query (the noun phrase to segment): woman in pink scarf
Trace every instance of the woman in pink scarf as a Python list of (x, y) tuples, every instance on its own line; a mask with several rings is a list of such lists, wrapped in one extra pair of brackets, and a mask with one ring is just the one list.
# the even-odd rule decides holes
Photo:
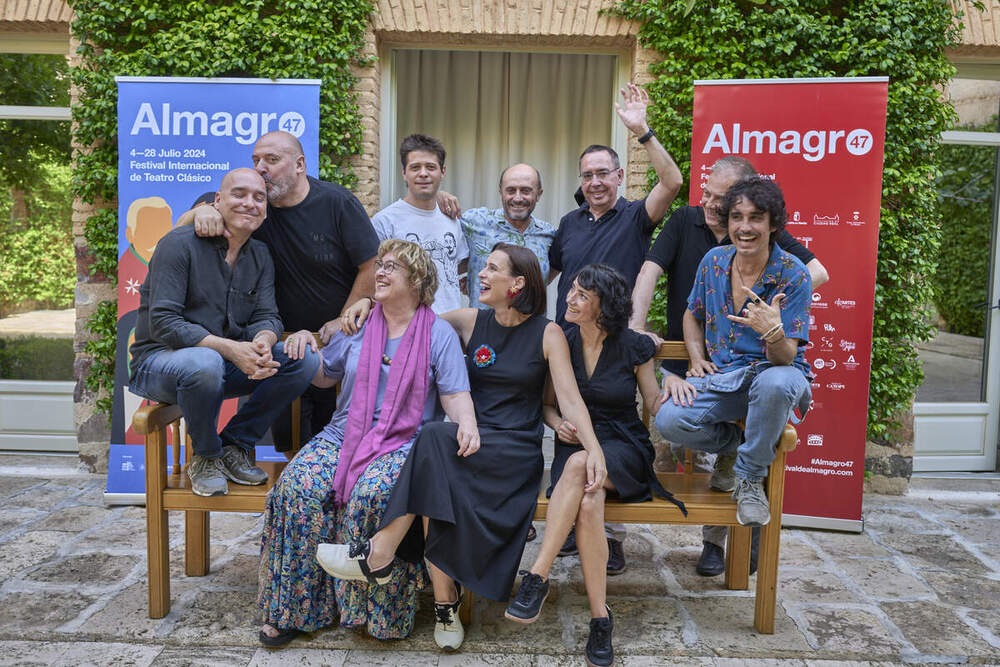
[[(417, 244), (393, 239), (382, 242), (376, 261), (374, 309), (363, 330), (354, 335), (336, 334), (322, 351), (322, 365), (313, 381), (318, 387), (341, 383), (337, 409), (329, 425), (306, 444), (288, 465), (268, 497), (261, 553), (258, 602), (264, 615), (259, 640), (267, 647), (283, 646), (300, 633), (315, 631), (338, 620), (342, 626), (365, 628), (371, 636), (381, 639), (405, 638), (412, 630), (417, 594), (426, 584), (423, 564), (399, 563), (388, 586), (332, 579), (317, 564), (314, 557), (318, 542), (358, 540), (378, 527), (394, 483), (422, 424), (449, 416), (466, 436), (458, 453), (467, 456), (479, 448), (479, 438), (461, 346), (453, 328), (435, 315), (429, 307), (437, 286), (436, 270), (429, 255)], [(303, 331), (290, 336), (284, 345), (290, 356), (314, 344), (311, 332)], [(446, 599), (452, 590), (441, 591)]]

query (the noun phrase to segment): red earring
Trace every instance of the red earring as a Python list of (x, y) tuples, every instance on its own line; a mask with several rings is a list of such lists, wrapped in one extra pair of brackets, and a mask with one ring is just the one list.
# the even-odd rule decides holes
[(507, 294), (510, 299), (513, 299), (519, 295), (521, 291), (520, 289), (509, 288), (507, 291)]

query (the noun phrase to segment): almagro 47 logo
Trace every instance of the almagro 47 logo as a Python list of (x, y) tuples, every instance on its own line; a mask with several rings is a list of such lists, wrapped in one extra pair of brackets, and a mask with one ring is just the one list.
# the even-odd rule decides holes
[(288, 111), (281, 114), (265, 112), (258, 113), (240, 112), (235, 115), (224, 111), (210, 113), (203, 111), (173, 111), (169, 102), (162, 103), (159, 112), (154, 111), (152, 104), (145, 102), (140, 105), (129, 133), (134, 136), (146, 131), (155, 136), (200, 136), (233, 137), (239, 144), (248, 145), (255, 143), (259, 137), (271, 131), (283, 130), (298, 138), (305, 132), (305, 122), (303, 116), (296, 111)]
[(811, 130), (801, 133), (795, 130), (744, 130), (739, 122), (727, 127), (722, 123), (714, 123), (702, 150), (702, 154), (707, 154), (714, 149), (719, 149), (725, 154), (749, 155), (754, 154), (800, 154), (805, 161), (815, 162), (821, 160), (827, 155), (836, 154), (841, 147), (851, 155), (860, 156), (867, 154), (872, 149), (873, 139), (871, 131), (861, 128), (850, 130)]

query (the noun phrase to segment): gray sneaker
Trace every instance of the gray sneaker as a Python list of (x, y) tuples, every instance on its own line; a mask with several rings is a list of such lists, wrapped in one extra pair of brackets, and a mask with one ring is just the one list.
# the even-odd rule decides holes
[(717, 455), (710, 480), (710, 488), (715, 491), (724, 492), (731, 492), (735, 490), (737, 485), (734, 467), (737, 457), (737, 450), (727, 453), (721, 453)]
[(265, 483), (268, 477), (266, 472), (251, 463), (247, 452), (238, 446), (232, 445), (225, 445), (222, 450), (222, 472), (227, 478), (239, 484), (246, 485), (259, 485)]
[(732, 495), (733, 500), (737, 501), (737, 519), (740, 524), (746, 526), (764, 526), (770, 521), (770, 510), (768, 501), (761, 481), (752, 481), (745, 479), (739, 479), (735, 490)]
[(208, 458), (196, 454), (192, 456), (192, 461), (188, 468), (188, 475), (190, 479), (192, 492), (200, 496), (226, 495), (228, 491), (228, 486), (221, 458)]

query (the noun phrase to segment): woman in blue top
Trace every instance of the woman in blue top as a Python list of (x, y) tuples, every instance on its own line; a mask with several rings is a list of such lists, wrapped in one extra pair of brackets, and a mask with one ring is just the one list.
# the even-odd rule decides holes
[[(301, 632), (310, 632), (332, 624), (339, 608), (339, 623), (346, 627), (363, 627), (376, 639), (403, 639), (412, 631), (417, 595), (426, 583), (423, 563), (396, 562), (388, 586), (374, 586), (364, 582), (334, 580), (317, 565), (314, 556), (319, 542), (359, 539), (368, 535), (380, 524), (387, 501), (415, 437), (424, 423), (443, 419), (443, 410), (465, 432), (477, 435), (464, 441), (459, 455), (469, 455), (478, 449), (478, 434), (461, 347), (453, 328), (429, 310), (437, 285), (436, 270), (428, 254), (415, 243), (389, 239), (381, 244), (376, 262), (374, 309), (365, 327), (354, 335), (336, 334), (322, 351), (322, 364), (313, 383), (321, 387), (341, 382), (337, 409), (327, 427), (306, 444), (284, 470), (268, 497), (259, 574), (259, 600), (264, 624), (258, 636), (262, 644), (273, 647), (285, 645)], [(284, 345), (291, 356), (304, 353), (306, 344), (315, 345), (311, 332), (304, 331), (291, 335)]]

